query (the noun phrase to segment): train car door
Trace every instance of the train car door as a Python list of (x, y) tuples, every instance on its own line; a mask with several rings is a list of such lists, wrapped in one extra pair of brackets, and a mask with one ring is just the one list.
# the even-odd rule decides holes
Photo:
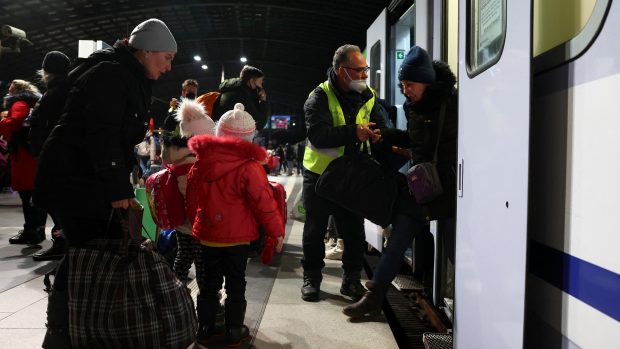
[[(387, 33), (387, 9), (384, 9), (372, 24), (367, 30), (366, 49), (366, 54), (367, 62), (370, 68), (368, 85), (376, 91), (377, 95), (381, 98), (386, 98), (386, 86), (385, 82)], [(382, 251), (383, 245), (383, 229), (379, 226), (365, 219), (365, 233), (366, 241), (378, 251)]]
[(459, 15), (459, 108), (458, 175), (455, 289), (455, 342), (458, 349), (475, 348), (522, 348), (526, 265), (528, 188), (528, 163), (531, 71), (531, 2), (520, 0), (460, 0)]

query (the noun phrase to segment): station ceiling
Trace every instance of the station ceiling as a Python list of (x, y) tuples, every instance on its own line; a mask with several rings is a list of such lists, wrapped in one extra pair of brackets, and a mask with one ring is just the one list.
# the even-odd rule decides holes
[[(155, 84), (153, 96), (157, 98), (152, 109), (160, 120), (170, 98), (179, 95), (181, 82), (188, 78), (196, 78), (200, 84), (200, 93), (216, 89), (221, 79), (223, 70), (226, 78), (237, 76), (243, 64), (239, 61), (241, 56), (247, 57), (247, 63), (263, 70), (266, 75), (265, 86), (274, 114), (299, 114), (309, 92), (324, 79), (336, 48), (345, 43), (357, 44), (364, 50), (367, 29), (384, 8), (388, 7), (390, 0), (293, 0), (237, 1), (157, 0), (143, 1), (116, 0), (0, 0), (0, 25), (6, 24), (24, 30), (31, 45), (21, 43), (21, 53), (3, 53), (0, 57), (0, 80), (6, 82), (16, 78), (33, 80), (46, 52), (53, 50), (62, 51), (72, 58), (77, 57), (78, 39), (102, 40), (111, 45), (119, 38), (127, 37), (135, 25), (149, 18), (159, 18), (169, 26), (178, 43), (179, 50), (171, 71)], [(200, 55), (203, 62), (196, 62), (193, 55)], [(209, 67), (206, 71), (200, 68), (203, 63)]]

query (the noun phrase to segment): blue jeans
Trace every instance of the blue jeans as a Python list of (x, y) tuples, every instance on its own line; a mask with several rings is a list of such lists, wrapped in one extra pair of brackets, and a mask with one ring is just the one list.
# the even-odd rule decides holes
[(392, 231), (388, 239), (388, 245), (382, 255), (373, 275), (373, 281), (382, 285), (388, 285), (397, 275), (401, 268), (405, 251), (411, 246), (414, 238), (429, 232), (429, 227), (426, 222), (419, 221), (409, 216), (401, 214), (397, 214), (392, 223)]

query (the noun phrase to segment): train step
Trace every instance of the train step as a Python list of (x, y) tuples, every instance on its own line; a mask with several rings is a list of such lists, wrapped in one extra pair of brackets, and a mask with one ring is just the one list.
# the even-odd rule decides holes
[(426, 349), (453, 349), (453, 337), (451, 333), (433, 333), (427, 332), (423, 334), (423, 342)]

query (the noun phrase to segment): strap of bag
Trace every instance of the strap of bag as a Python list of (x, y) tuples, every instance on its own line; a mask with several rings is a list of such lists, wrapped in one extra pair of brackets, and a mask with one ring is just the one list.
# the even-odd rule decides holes
[(438, 128), (436, 145), (434, 150), (433, 163), (435, 164), (437, 163), (438, 149), (442, 132), (443, 126), (445, 119), (445, 113), (447, 104), (448, 103), (444, 100), (441, 105), (440, 109), (439, 120)]

